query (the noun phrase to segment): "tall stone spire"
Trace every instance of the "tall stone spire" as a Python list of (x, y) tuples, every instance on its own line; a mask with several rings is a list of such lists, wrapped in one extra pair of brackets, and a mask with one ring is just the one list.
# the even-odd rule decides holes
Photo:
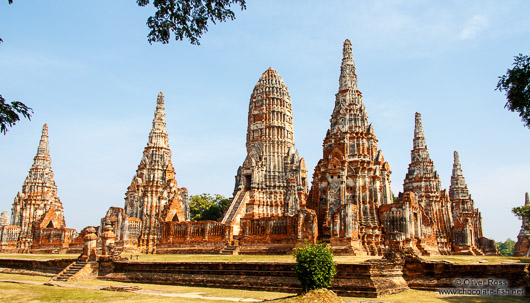
[[(452, 201), (456, 199), (463, 199), (465, 200), (470, 199), (469, 193), (461, 167), (459, 159), (459, 155), (457, 151), (454, 151), (454, 161), (451, 179), (451, 187), (450, 185), (449, 195)], [(470, 206), (473, 208), (473, 205)]]
[(158, 96), (154, 117), (147, 145), (144, 150), (143, 155), (135, 175), (126, 193), (125, 202), (125, 212), (127, 216), (141, 219), (142, 223), (139, 239), (140, 251), (150, 253), (154, 252), (158, 239), (158, 229), (163, 213), (167, 220), (179, 222), (189, 220), (188, 192), (186, 188), (178, 188), (174, 170), (171, 160), (172, 153), (169, 147), (165, 118), (164, 97), (161, 91)]
[[(513, 256), (526, 256), (526, 257), (530, 256), (530, 232), (529, 225), (530, 227), (530, 222), (524, 218), (522, 218), (522, 223), (520, 231), (517, 237), (517, 241), (514, 247), (514, 251)], [(524, 205), (526, 206), (530, 205), (530, 200), (528, 191), (525, 194), (525, 200)]]
[(153, 126), (149, 136), (148, 147), (156, 147), (169, 149), (168, 138), (166, 127), (165, 113), (164, 102), (164, 96), (162, 92), (159, 92), (157, 99), (157, 105), (155, 110), (153, 122)]
[(431, 199), (425, 199), (425, 197), (433, 195), (439, 197), (441, 189), (441, 182), (438, 174), (430, 157), (426, 142), (422, 125), (421, 113), (415, 113), (415, 123), (413, 143), (413, 148), (411, 152), (411, 161), (404, 183), (404, 192), (411, 192), (419, 194), (420, 203), (432, 203)]
[(306, 182), (307, 174), (305, 167), (304, 159), (299, 157), (298, 152), (295, 148), (292, 108), (292, 102), (286, 85), (281, 77), (273, 68), (269, 68), (262, 74), (254, 88), (250, 98), (248, 118), (247, 139), (246, 145), (247, 153), (246, 159), (238, 170), (234, 192), (234, 197), (222, 223), (228, 223), (234, 226), (235, 234), (238, 234), (240, 218), (254, 219), (272, 216), (294, 215), (300, 208), (305, 206), (305, 200), (308, 191)]
[[(377, 217), (377, 208), (383, 204), (392, 203), (392, 195), (390, 187), (390, 176), (391, 172), (388, 164), (384, 159), (382, 151), (377, 148), (378, 141), (375, 135), (373, 126), (369, 123), (361, 93), (357, 87), (357, 78), (353, 56), (351, 41), (345, 40), (343, 48), (343, 55), (339, 80), (339, 88), (335, 98), (335, 105), (331, 117), (330, 126), (323, 143), (323, 156), (315, 168), (310, 196), (310, 207), (317, 212), (319, 227), (319, 237), (321, 241), (330, 241), (335, 248), (340, 247), (357, 255), (378, 255), (382, 253), (381, 246), (378, 241), (382, 239), (381, 229)], [(368, 244), (367, 238), (371, 239)]]
[(18, 193), (14, 200), (11, 218), (11, 225), (20, 226), (21, 230), (20, 238), (32, 242), (32, 227), (35, 223), (43, 228), (49, 227), (58, 229), (65, 228), (65, 223), (62, 204), (57, 194), (57, 187), (53, 178), (54, 174), (51, 165), (51, 158), (49, 153), (48, 132), (48, 125), (44, 124), (36, 156), (22, 187), (22, 191)]
[(430, 157), (426, 142), (422, 125), (421, 115), (416, 112), (413, 144), (413, 148), (411, 152), (411, 161), (404, 182), (404, 194), (415, 194), (417, 199), (427, 215), (428, 221), (423, 223), (425, 231), (424, 234), (426, 238), (432, 236), (434, 241), (437, 243), (437, 247), (430, 247), (438, 251), (431, 253), (451, 254), (451, 230), (453, 223), (450, 200), (446, 190), (442, 190), (439, 176)]
[(425, 138), (422, 125), (422, 121), (421, 114), (419, 113), (415, 113), (415, 126), (414, 133), (413, 146), (413, 150), (418, 153), (417, 154), (422, 156), (425, 159), (429, 158), (429, 155), (428, 150), (426, 144)]
[(481, 213), (474, 206), (474, 202), (471, 198), (462, 170), (458, 152), (454, 150), (454, 161), (451, 179), (451, 184), (449, 190), (449, 196), (451, 200), (453, 225), (452, 227), (453, 241), (453, 248), (456, 253), (461, 254), (484, 254), (480, 249), (483, 234)]
[(357, 90), (357, 79), (355, 63), (354, 63), (352, 47), (350, 40), (346, 39), (343, 46), (343, 57), (341, 67), (341, 73), (339, 79), (339, 91), (351, 89)]

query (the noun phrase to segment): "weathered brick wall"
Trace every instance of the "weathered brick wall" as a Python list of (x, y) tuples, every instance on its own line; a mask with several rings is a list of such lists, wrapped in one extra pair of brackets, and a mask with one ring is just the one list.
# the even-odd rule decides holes
[(9, 259), (0, 259), (0, 269), (7, 269), (6, 272), (13, 272), (13, 270), (19, 271), (21, 274), (25, 271), (31, 272), (38, 275), (40, 274), (45, 275), (54, 275), (62, 271), (68, 265), (75, 261), (75, 259), (67, 259), (47, 260), (43, 261), (39, 260), (31, 260)]
[(490, 279), (497, 281), (506, 280), (508, 284), (506, 288), (525, 288), (527, 296), (530, 294), (530, 278), (528, 272), (530, 264), (455, 264), (447, 262), (436, 262), (407, 258), (403, 271), (403, 276), (411, 289), (434, 290), (442, 288), (447, 288), (458, 287), (455, 284), (455, 279), (471, 279), (473, 280)]
[[(109, 280), (126, 282), (168, 284), (175, 285), (230, 288), (252, 290), (288, 292), (301, 292), (301, 287), (293, 269), (294, 263), (244, 262), (181, 262), (177, 263), (167, 262), (154, 262), (150, 263), (142, 262), (108, 262), (100, 265), (99, 278)], [(397, 264), (337, 264), (337, 274), (333, 282), (332, 289), (342, 295), (373, 297), (379, 295), (397, 292), (407, 289), (406, 283), (401, 276), (401, 265)]]

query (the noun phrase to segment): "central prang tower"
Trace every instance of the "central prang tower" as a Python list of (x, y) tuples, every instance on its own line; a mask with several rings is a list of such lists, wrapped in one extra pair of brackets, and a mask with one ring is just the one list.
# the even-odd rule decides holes
[(361, 93), (357, 87), (357, 78), (355, 64), (353, 58), (351, 42), (346, 40), (343, 47), (343, 56), (339, 81), (339, 90), (335, 97), (335, 106), (330, 119), (331, 124), (323, 143), (323, 157), (315, 168), (310, 196), (308, 205), (317, 212), (319, 228), (318, 232), (320, 241), (331, 242), (334, 252), (342, 254), (367, 255), (380, 255), (384, 252), (382, 248), (383, 234), (378, 219), (377, 211), (380, 205), (392, 203), (392, 195), (390, 187), (390, 169), (388, 163), (384, 161), (382, 151), (377, 148), (377, 141), (372, 124), (369, 124)]
[(234, 236), (239, 234), (239, 218), (254, 219), (276, 216), (293, 216), (300, 208), (304, 207), (308, 189), (306, 182), (307, 174), (305, 167), (304, 159), (300, 158), (294, 143), (293, 118), (291, 100), (287, 87), (281, 77), (273, 68), (269, 68), (262, 74), (254, 88), (250, 98), (246, 147), (247, 155), (242, 166), (238, 168), (233, 200), (223, 219), (223, 223), (231, 224), (234, 228)]

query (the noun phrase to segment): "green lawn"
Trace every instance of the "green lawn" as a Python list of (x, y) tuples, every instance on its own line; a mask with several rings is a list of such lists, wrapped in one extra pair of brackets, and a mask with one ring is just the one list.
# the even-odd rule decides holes
[(444, 260), (459, 264), (490, 264), (513, 263), (530, 263), (530, 257), (518, 257), (496, 256), (470, 256), (454, 255), (449, 256), (442, 256), (422, 257), (428, 260), (437, 261)]
[[(294, 294), (226, 289), (195, 287), (132, 283), (125, 283), (93, 279), (84, 281), (70, 282), (66, 284), (86, 288), (71, 288), (51, 286), (8, 283), (0, 282), (0, 302), (16, 303), (21, 302), (98, 302), (103, 301), (107, 303), (121, 302), (126, 299), (128, 303), (145, 302), (230, 302), (221, 298), (264, 300), (272, 300), (279, 303), (286, 302), (286, 303), (307, 302), (293, 297)], [(511, 297), (444, 296), (431, 291), (410, 290), (402, 293), (386, 296), (375, 299), (364, 298), (342, 297), (347, 301), (354, 301), (358, 300), (367, 301), (374, 300), (380, 302), (413, 302), (417, 303), (430, 302), (451, 302), (478, 303), (509, 302), (516, 303), (528, 302), (527, 298)], [(209, 299), (159, 296), (152, 294), (130, 293), (98, 290), (99, 288), (109, 286), (134, 286), (139, 286), (143, 291), (152, 292), (161, 292), (183, 296), (198, 295)], [(0, 274), (0, 280), (6, 280), (40, 282), (48, 282), (49, 278), (45, 277), (10, 274)]]
[[(287, 262), (294, 263), (296, 259), (291, 255), (201, 255), (191, 255), (169, 254), (165, 255), (153, 254), (123, 254), (122, 256), (133, 261), (144, 262)], [(444, 260), (460, 264), (479, 264), (522, 263), (530, 263), (530, 257), (480, 256), (466, 256), (453, 255), (449, 256), (421, 257), (426, 259), (435, 261)], [(0, 254), (0, 259), (25, 259), (38, 260), (61, 259), (75, 259), (79, 255), (67, 254)], [(335, 256), (334, 260), (338, 263), (360, 263), (369, 259), (377, 259), (382, 258), (368, 256), (364, 257), (352, 256)]]

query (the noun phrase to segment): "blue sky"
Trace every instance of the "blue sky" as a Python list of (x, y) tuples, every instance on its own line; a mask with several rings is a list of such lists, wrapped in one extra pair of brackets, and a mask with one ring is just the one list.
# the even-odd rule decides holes
[(475, 203), (482, 213), (484, 234), (498, 241), (516, 237), (521, 223), (509, 210), (524, 203), (524, 192), (530, 191), (530, 131), (524, 127), (517, 114), (504, 110), (505, 96), (494, 90), (498, 77), (513, 63), (513, 56), (530, 51), (530, 1), (518, 1), (381, 1), (248, 0), (246, 11), (236, 11), (237, 20), (212, 26), (201, 40), (201, 47), (173, 41), (168, 45), (148, 44), (146, 21), (154, 9), (137, 7), (135, 0), (91, 1), (15, 1), (14, 5), (0, 2), (0, 36), (5, 41), (0, 46), (0, 93), (8, 100), (20, 100), (35, 110), (32, 121), (21, 121), (4, 136), (0, 136), (0, 210), (10, 211), (14, 197), (21, 187), (35, 155), (43, 123), (48, 123), (52, 164), (68, 227), (80, 229), (88, 225), (97, 225), (110, 206), (123, 206), (125, 192), (139, 163), (150, 130), (158, 92), (165, 94), (167, 127), (179, 186), (187, 187), (191, 194), (216, 193), (231, 197), (235, 175), (245, 156), (245, 140), (249, 97), (260, 75), (270, 66), (277, 70), (288, 86), (293, 103), (295, 142), (300, 155), (305, 158), (309, 176), (322, 155), (322, 145), (337, 92), (343, 41), (348, 38), (352, 42), (360, 89), (381, 149), (393, 172), (391, 176), (393, 193), (400, 193), (410, 158), (415, 112), (421, 112), (428, 147), (444, 188), (449, 188), (454, 149), (459, 151), (463, 172)]

